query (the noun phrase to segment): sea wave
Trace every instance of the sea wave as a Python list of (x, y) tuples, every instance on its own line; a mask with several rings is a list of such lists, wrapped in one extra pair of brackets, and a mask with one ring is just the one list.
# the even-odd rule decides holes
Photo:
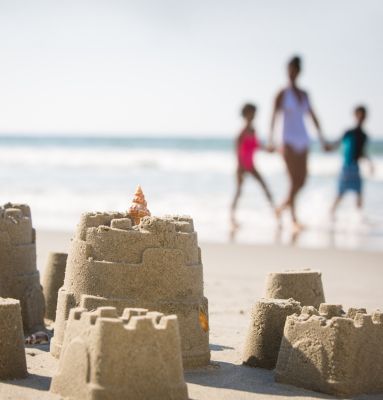
[[(193, 216), (201, 241), (226, 241), (229, 234), (229, 211), (235, 187), (235, 173), (236, 163), (231, 140), (221, 141), (219, 145), (212, 140), (206, 146), (206, 141), (168, 141), (164, 143), (147, 146), (141, 140), (128, 147), (129, 141), (106, 143), (102, 141), (71, 140), (61, 144), (55, 140), (42, 141), (38, 145), (32, 140), (24, 141), (20, 139), (11, 143), (0, 140), (0, 179), (2, 203), (10, 201), (27, 203), (31, 205), (35, 224), (38, 229), (73, 230), (82, 212), (102, 210), (123, 210), (128, 208), (135, 187), (139, 182), (144, 188), (151, 211), (154, 215), (173, 214), (188, 214)], [(329, 245), (328, 236), (324, 237), (321, 232), (332, 230), (344, 238), (343, 242), (352, 247), (368, 247), (372, 243), (383, 244), (383, 210), (383, 156), (374, 156), (376, 173), (372, 178), (368, 174), (368, 169), (364, 164), (362, 170), (366, 178), (365, 214), (373, 223), (359, 223), (352, 196), (347, 198), (339, 213), (339, 222), (334, 230), (329, 221), (329, 209), (336, 193), (337, 178), (341, 164), (340, 154), (319, 152), (314, 149), (309, 156), (310, 177), (298, 203), (299, 216), (310, 226), (311, 244)], [(278, 228), (273, 213), (260, 187), (251, 179), (246, 179), (239, 205), (238, 218), (242, 225), (238, 240), (242, 242), (262, 242), (274, 240)], [(282, 156), (258, 151), (254, 160), (278, 203), (283, 200), (289, 187)]]

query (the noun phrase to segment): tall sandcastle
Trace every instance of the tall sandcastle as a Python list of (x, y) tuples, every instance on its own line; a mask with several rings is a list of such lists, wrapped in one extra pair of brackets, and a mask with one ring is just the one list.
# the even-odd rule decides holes
[(287, 317), (285, 328), (275, 372), (276, 381), (338, 396), (353, 396), (363, 393), (383, 393), (383, 314), (378, 311), (368, 315), (363, 309), (350, 309), (346, 315), (340, 305), (326, 304), (321, 304), (318, 310), (311, 306), (303, 308), (300, 315), (296, 314)]
[(73, 400), (149, 399), (188, 400), (188, 395), (183, 373), (178, 323), (175, 315), (168, 316), (155, 312), (149, 312), (144, 309), (125, 309), (120, 317), (114, 307), (102, 307), (92, 312), (79, 308), (71, 310), (61, 356), (59, 362), (59, 368), (52, 380), (50, 391)]
[(43, 278), (43, 291), (45, 302), (45, 318), (49, 320), (54, 321), (56, 312), (58, 291), (62, 286), (64, 282), (67, 257), (67, 253), (50, 252), (45, 266)]
[(281, 299), (260, 299), (255, 305), (252, 310), (250, 323), (242, 357), (244, 365), (269, 369), (275, 368), (282, 338), (286, 319), (289, 315), (296, 313), (300, 313), (301, 309), (300, 303), (290, 299), (285, 300)]
[(27, 333), (42, 329), (44, 326), (44, 299), (40, 283), (40, 278), (36, 266), (36, 254), (35, 231), (32, 226), (31, 214), (29, 206), (22, 204), (14, 204), (8, 203), (0, 208), (0, 296), (12, 298), (16, 299), (20, 301), (24, 332)]
[(114, 306), (120, 314), (125, 307), (138, 307), (169, 314), (177, 314), (180, 330), (184, 367), (205, 366), (210, 360), (209, 344), (207, 300), (203, 292), (203, 270), (197, 237), (191, 217), (171, 216), (162, 218), (150, 216), (137, 217), (136, 210), (130, 212), (88, 213), (83, 215), (77, 228), (68, 256), (64, 285), (59, 291), (54, 337), (51, 343), (51, 353), (58, 358), (63, 343), (66, 323), (71, 308), (80, 307), (90, 310), (103, 306)]

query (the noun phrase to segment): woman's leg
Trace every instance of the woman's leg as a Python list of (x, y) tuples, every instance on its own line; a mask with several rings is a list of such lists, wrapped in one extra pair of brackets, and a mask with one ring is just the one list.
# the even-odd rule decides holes
[(272, 196), (272, 195), (261, 175), (259, 173), (254, 167), (251, 172), (251, 173), (261, 186), (268, 200), (272, 207), (274, 207), (274, 202)]
[(243, 181), (244, 175), (244, 171), (240, 168), (237, 169), (236, 178), (236, 189), (235, 193), (231, 207), (231, 220), (232, 226), (233, 228), (237, 227), (237, 224), (235, 218), (235, 212), (241, 192)]
[(280, 208), (280, 212), (286, 208), (290, 208), (292, 219), (296, 227), (300, 226), (297, 219), (295, 205), (296, 197), (299, 192), (304, 185), (307, 175), (307, 159), (308, 153), (307, 149), (302, 152), (297, 152), (289, 146), (285, 146), (284, 151), (284, 158), (290, 180), (290, 187), (287, 198)]

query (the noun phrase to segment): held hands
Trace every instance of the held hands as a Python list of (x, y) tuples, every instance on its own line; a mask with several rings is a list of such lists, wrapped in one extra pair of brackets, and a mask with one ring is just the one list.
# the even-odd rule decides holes
[(270, 153), (272, 153), (276, 151), (276, 147), (275, 146), (272, 142), (270, 142), (265, 146), (265, 150)]

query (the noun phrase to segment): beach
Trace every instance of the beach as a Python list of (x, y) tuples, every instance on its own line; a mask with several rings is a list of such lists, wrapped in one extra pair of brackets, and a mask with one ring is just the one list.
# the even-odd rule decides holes
[[(333, 397), (281, 384), (274, 383), (273, 371), (241, 366), (241, 352), (250, 319), (250, 311), (253, 304), (264, 295), (266, 274), (270, 272), (304, 268), (319, 269), (322, 273), (326, 302), (341, 304), (345, 307), (366, 307), (368, 311), (383, 307), (383, 298), (381, 286), (383, 278), (382, 256), (380, 252), (330, 249), (312, 249), (278, 245), (225, 244), (202, 242), (201, 246), (204, 271), (205, 294), (209, 300), (211, 366), (185, 372), (190, 399), (199, 400), (284, 399), (297, 397), (304, 399), (332, 398)], [(0, 383), (0, 398), (9, 400), (60, 399), (48, 392), (51, 377), (57, 367), (57, 361), (49, 354), (47, 345), (26, 348), (29, 377), (24, 380), (9, 381)], [(70, 243), (71, 233), (63, 233), (51, 231), (37, 231), (37, 257), (39, 270), (42, 275), (48, 251), (67, 251)], [(357, 399), (383, 399), (381, 395), (361, 395)]]

